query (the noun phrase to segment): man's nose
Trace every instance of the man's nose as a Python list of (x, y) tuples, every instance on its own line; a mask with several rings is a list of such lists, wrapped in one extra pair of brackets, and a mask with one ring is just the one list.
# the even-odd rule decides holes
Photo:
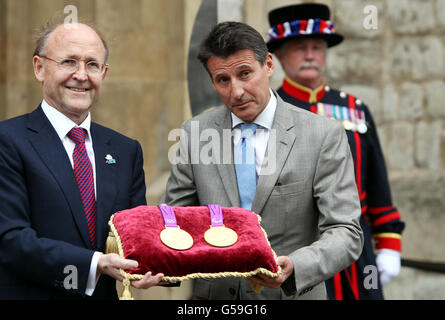
[(233, 80), (231, 84), (231, 94), (234, 99), (239, 100), (243, 97), (244, 91), (243, 85), (242, 81), (237, 80)]
[(306, 60), (313, 60), (314, 58), (314, 50), (311, 48), (307, 48), (305, 51), (305, 56)]
[(79, 63), (77, 71), (73, 74), (73, 78), (79, 81), (86, 81), (88, 78), (87, 70), (86, 69), (86, 65), (83, 61), (79, 61)]

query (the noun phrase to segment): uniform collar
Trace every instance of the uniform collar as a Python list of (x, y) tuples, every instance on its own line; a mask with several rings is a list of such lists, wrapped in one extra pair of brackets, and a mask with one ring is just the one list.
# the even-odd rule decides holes
[(309, 103), (313, 103), (319, 101), (324, 96), (325, 92), (325, 86), (323, 82), (318, 88), (313, 90), (309, 88), (299, 84), (295, 82), (286, 76), (283, 81), (282, 88), (286, 93), (293, 97), (304, 101)]

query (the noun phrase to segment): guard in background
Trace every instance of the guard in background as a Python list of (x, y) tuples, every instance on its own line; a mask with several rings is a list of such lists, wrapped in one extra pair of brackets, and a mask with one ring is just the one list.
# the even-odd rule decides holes
[[(268, 49), (278, 58), (286, 75), (281, 86), (277, 92), (285, 101), (299, 107), (342, 122), (347, 134), (354, 161), (356, 181), (362, 208), (361, 225), (366, 239), (361, 257), (349, 267), (326, 281), (329, 298), (338, 300), (383, 299), (382, 285), (386, 284), (400, 272), (401, 234), (404, 228), (400, 214), (392, 202), (385, 164), (374, 121), (368, 108), (362, 101), (350, 94), (333, 89), (324, 83), (322, 76), (325, 66), (327, 48), (337, 45), (343, 40), (343, 36), (335, 32), (333, 24), (330, 20), (330, 10), (326, 5), (312, 3), (286, 6), (272, 10), (269, 14), (270, 23)], [(378, 286), (368, 278), (373, 269), (365, 266), (377, 266), (379, 281)], [(374, 251), (374, 244), (377, 256)]]

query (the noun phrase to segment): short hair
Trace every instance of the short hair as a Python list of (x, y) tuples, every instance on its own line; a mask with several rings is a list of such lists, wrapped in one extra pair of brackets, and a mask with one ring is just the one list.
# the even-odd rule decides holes
[[(35, 48), (32, 56), (39, 56), (43, 54), (47, 41), (50, 35), (61, 25), (65, 24), (64, 19), (62, 15), (56, 15), (40, 27), (35, 33)], [(84, 20), (79, 19), (77, 23), (86, 25), (92, 29), (100, 38), (105, 49), (105, 62), (107, 62), (109, 55), (109, 51), (107, 43), (104, 38), (102, 34), (90, 21)]]
[(216, 24), (201, 44), (198, 55), (197, 57), (209, 73), (206, 62), (212, 57), (219, 57), (226, 58), (238, 51), (247, 49), (252, 50), (256, 58), (261, 65), (264, 65), (269, 52), (268, 51), (265, 41), (259, 32), (247, 24), (239, 22), (228, 21)]

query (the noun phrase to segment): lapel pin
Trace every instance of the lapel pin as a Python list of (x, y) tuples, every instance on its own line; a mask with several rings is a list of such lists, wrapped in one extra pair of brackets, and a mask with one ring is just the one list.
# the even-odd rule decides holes
[(114, 160), (113, 157), (109, 154), (108, 153), (105, 157), (106, 163), (109, 164), (115, 164), (116, 162), (115, 158)]

